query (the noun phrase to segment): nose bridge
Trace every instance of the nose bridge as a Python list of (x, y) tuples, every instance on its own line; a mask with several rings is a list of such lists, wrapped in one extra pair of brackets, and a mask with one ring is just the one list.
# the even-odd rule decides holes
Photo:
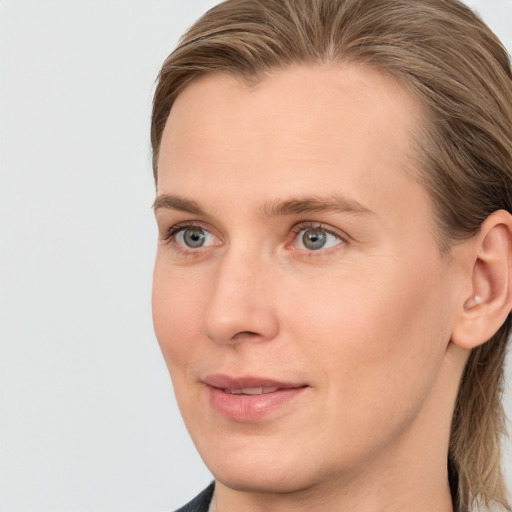
[(210, 296), (205, 313), (205, 333), (211, 339), (219, 343), (236, 343), (243, 340), (262, 341), (269, 340), (275, 337), (278, 331), (278, 321), (273, 309), (272, 292), (273, 286), (272, 281), (273, 271), (271, 261), (261, 253), (246, 247), (240, 246), (230, 248), (219, 263), (213, 289)]

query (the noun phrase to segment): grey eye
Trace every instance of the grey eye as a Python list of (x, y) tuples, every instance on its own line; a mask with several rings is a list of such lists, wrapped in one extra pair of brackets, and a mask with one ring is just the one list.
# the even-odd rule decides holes
[(323, 248), (327, 242), (327, 234), (324, 230), (310, 228), (303, 231), (302, 238), (302, 242), (305, 248), (309, 250), (318, 250)]
[(205, 243), (206, 239), (206, 234), (205, 230), (198, 228), (189, 228), (184, 230), (180, 233), (180, 237), (185, 245), (190, 248), (198, 248), (202, 247)]
[(321, 226), (311, 226), (309, 227), (305, 227), (298, 232), (295, 238), (293, 246), (298, 249), (309, 251), (310, 253), (323, 251), (344, 243), (344, 240), (340, 236)]

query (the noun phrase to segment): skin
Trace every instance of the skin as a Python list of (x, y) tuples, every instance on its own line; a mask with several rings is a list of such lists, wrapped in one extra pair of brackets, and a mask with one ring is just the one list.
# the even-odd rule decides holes
[[(202, 211), (193, 213), (175, 202), (157, 201), (156, 215), (160, 237), (154, 273), (153, 304), (155, 331), (170, 372), (181, 413), (197, 449), (216, 479), (217, 511), (340, 511), (369, 512), (405, 510), (447, 512), (452, 510), (446, 471), (449, 427), (461, 373), (469, 351), (450, 342), (464, 302), (471, 294), (470, 242), (460, 245), (449, 259), (441, 255), (436, 244), (434, 220), (428, 194), (415, 179), (412, 135), (424, 113), (404, 89), (378, 72), (353, 65), (336, 66), (297, 67), (275, 72), (252, 89), (228, 75), (212, 75), (196, 80), (181, 93), (173, 107), (164, 132), (159, 159), (157, 197), (172, 195), (194, 202)], [(244, 423), (225, 418), (212, 408), (204, 378), (215, 372), (234, 376), (255, 375), (308, 385), (298, 397), (259, 421)], [(323, 201), (339, 195), (369, 211), (268, 211), (270, 203), (314, 197)], [(326, 247), (308, 251), (301, 236), (311, 225), (329, 235)], [(197, 249), (188, 247), (182, 237), (185, 229), (204, 229), (207, 244)], [(177, 225), (181, 230), (169, 237), (169, 229)]]

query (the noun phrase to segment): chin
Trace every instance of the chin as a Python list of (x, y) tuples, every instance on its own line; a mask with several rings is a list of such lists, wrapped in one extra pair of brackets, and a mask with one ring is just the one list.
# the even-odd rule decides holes
[(210, 468), (216, 480), (220, 482), (225, 486), (237, 491), (249, 493), (280, 494), (284, 494), (304, 491), (318, 484), (322, 479), (315, 479), (310, 475), (304, 474), (296, 468), (273, 468), (266, 464), (255, 468), (253, 465), (243, 467), (229, 468)]
[(272, 494), (291, 493), (306, 490), (319, 484), (325, 479), (327, 471), (323, 468), (319, 468), (306, 453), (301, 453), (301, 450), (295, 451), (290, 447), (263, 446), (259, 440), (247, 440), (246, 445), (216, 450), (199, 450), (207, 467), (217, 480), (227, 487), (241, 492), (268, 493)]

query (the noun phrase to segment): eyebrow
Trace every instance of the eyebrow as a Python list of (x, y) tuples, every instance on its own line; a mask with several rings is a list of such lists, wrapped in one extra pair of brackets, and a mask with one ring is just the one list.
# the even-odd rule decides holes
[(190, 200), (182, 197), (170, 194), (162, 194), (157, 196), (153, 204), (153, 209), (155, 212), (160, 209), (170, 209), (187, 213), (199, 215), (204, 215), (204, 212), (195, 201)]
[[(357, 215), (376, 214), (371, 209), (354, 200), (338, 195), (330, 195), (326, 196), (311, 196), (300, 198), (293, 198), (286, 200), (277, 199), (264, 204), (261, 209), (262, 214), (266, 217), (285, 216), (298, 215), (308, 213), (327, 213), (331, 212)], [(195, 201), (179, 196), (171, 194), (160, 194), (155, 200), (153, 204), (153, 208), (155, 212), (160, 209), (169, 209), (197, 215), (205, 215), (204, 211)]]
[(288, 200), (275, 200), (263, 206), (262, 211), (265, 216), (278, 216), (295, 215), (307, 213), (327, 213), (331, 212), (338, 213), (345, 213), (357, 215), (374, 214), (376, 213), (357, 201), (338, 195), (329, 195), (327, 196), (312, 196), (301, 198), (292, 198)]

